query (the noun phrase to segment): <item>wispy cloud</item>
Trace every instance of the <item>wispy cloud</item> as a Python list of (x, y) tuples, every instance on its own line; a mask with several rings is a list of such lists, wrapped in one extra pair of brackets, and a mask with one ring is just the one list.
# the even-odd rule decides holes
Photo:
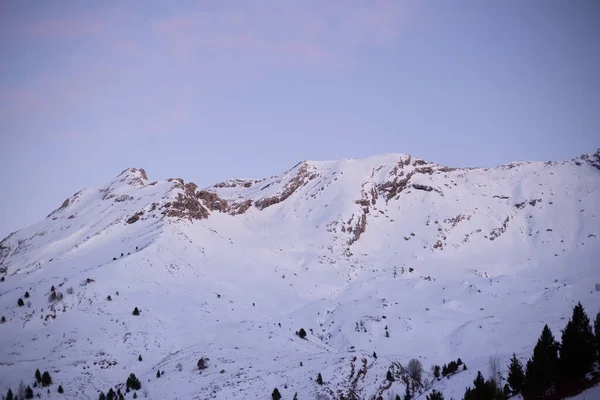
[(372, 46), (383, 46), (393, 43), (401, 36), (412, 13), (416, 3), (387, 0), (375, 0), (367, 2), (349, 1), (338, 1), (318, 2), (309, 0), (273, 2), (249, 0), (244, 7), (176, 14), (154, 23), (154, 33), (170, 44), (172, 49), (181, 55), (187, 55), (209, 51), (243, 53), (254, 58), (267, 57), (272, 61), (311, 63), (347, 61), (362, 49)]

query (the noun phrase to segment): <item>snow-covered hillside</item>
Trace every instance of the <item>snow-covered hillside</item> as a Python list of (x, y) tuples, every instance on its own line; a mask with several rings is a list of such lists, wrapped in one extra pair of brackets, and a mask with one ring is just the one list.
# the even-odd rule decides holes
[[(447, 397), (458, 399), (492, 354), (497, 354), (505, 367), (513, 351), (524, 360), (531, 352), (545, 322), (557, 335), (579, 300), (591, 316), (600, 310), (600, 268), (600, 150), (567, 162), (520, 162), (488, 169), (460, 169), (441, 166), (402, 153), (327, 162), (302, 162), (280, 175), (262, 179), (234, 179), (203, 189), (179, 179), (151, 182), (143, 169), (127, 169), (106, 186), (79, 191), (41, 222), (9, 235), (0, 245), (0, 313), (7, 320), (0, 325), (0, 393), (34, 382), (34, 370), (49, 371), (54, 382), (49, 390), (34, 390), (49, 398), (98, 399), (98, 392), (122, 386), (131, 372), (143, 383), (138, 396), (156, 399), (269, 399), (275, 387), (285, 399), (313, 399), (319, 394), (333, 399), (352, 392), (365, 399), (404, 393), (404, 383), (386, 381), (386, 372), (413, 358), (421, 359), (430, 380), (430, 366), (461, 358), (469, 369), (432, 385)], [(196, 364), (200, 357), (209, 357), (208, 368), (199, 371)], [(302, 328), (308, 333), (304, 340), (294, 333)], [(325, 384), (315, 383), (320, 372)], [(65, 394), (55, 392), (61, 383)], [(136, 306), (141, 315), (131, 315)]]

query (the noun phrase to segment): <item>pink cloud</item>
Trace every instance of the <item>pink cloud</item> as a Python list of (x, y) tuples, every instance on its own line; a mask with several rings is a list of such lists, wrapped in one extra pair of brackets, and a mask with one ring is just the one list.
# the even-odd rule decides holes
[(169, 17), (155, 23), (154, 30), (158, 36), (169, 43), (176, 52), (188, 55), (210, 50), (250, 54), (254, 57), (265, 56), (284, 62), (325, 63), (351, 58), (356, 51), (362, 48), (390, 44), (399, 39), (414, 8), (414, 3), (389, 0), (373, 0), (368, 2), (344, 1), (317, 2), (309, 0), (304, 1), (268, 2), (249, 0), (245, 9), (226, 9), (217, 11), (180, 14)]

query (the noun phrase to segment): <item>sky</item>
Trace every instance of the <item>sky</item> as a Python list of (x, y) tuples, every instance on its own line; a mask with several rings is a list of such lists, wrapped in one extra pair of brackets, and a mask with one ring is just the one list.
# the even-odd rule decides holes
[(0, 238), (43, 218), (79, 189), (103, 185), (127, 167), (145, 168), (151, 180), (180, 177), (204, 187), (229, 178), (259, 178), (282, 172), (300, 161), (357, 158), (386, 153), (405, 153), (450, 166), (489, 166), (524, 160), (565, 160), (600, 148), (600, 2), (593, 0), (570, 2), (560, 0), (450, 1), (351, 0), (107, 1), (98, 2), (5, 0), (0, 3)]

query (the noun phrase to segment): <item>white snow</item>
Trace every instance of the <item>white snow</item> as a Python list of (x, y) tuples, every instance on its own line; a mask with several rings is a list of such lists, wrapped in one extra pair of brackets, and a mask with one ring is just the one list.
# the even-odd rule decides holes
[[(198, 399), (267, 399), (276, 386), (285, 399), (305, 399), (350, 388), (352, 358), (357, 372), (365, 358), (369, 372), (356, 383), (360, 395), (369, 399), (385, 382), (385, 374), (393, 361), (406, 365), (410, 358), (419, 358), (431, 380), (430, 366), (461, 358), (469, 369), (432, 385), (448, 399), (461, 397), (479, 369), (486, 374), (488, 356), (497, 354), (505, 368), (513, 351), (525, 362), (546, 322), (558, 339), (575, 303), (581, 301), (591, 318), (600, 310), (600, 294), (594, 287), (600, 280), (600, 170), (580, 159), (559, 163), (521, 163), (489, 169), (446, 169), (434, 164), (415, 165), (407, 154), (389, 154), (360, 160), (303, 162), (281, 175), (259, 180), (231, 180), (207, 189), (232, 203), (280, 196), (298, 176), (303, 185), (283, 201), (260, 210), (254, 206), (240, 216), (211, 211), (208, 219), (191, 221), (162, 217), (160, 207), (181, 193), (175, 181), (150, 182), (137, 170), (127, 170), (102, 188), (81, 190), (65, 208), (3, 240), (0, 250), (0, 310), (8, 322), (0, 325), (0, 394), (32, 381), (36, 367), (53, 375), (50, 398), (97, 399), (99, 391), (124, 383), (130, 372), (136, 374), (149, 398)], [(404, 190), (387, 200), (381, 184), (404, 177), (423, 167), (433, 168), (433, 173), (415, 173)], [(367, 204), (366, 229), (354, 243), (347, 228), (357, 226)], [(404, 394), (404, 384), (395, 381), (383, 395)], [(52, 305), (48, 298), (52, 284), (65, 296)], [(209, 357), (209, 368), (199, 373), (195, 364), (201, 356)], [(31, 306), (16, 306), (27, 290)], [(124, 222), (142, 209), (145, 213), (133, 224)], [(302, 327), (309, 333), (304, 341), (294, 334)], [(320, 387), (314, 380), (320, 371), (326, 384)], [(55, 393), (58, 383), (64, 387), (65, 395)], [(415, 189), (414, 184), (430, 187), (431, 191)], [(142, 315), (131, 315), (137, 305)], [(156, 379), (157, 368), (166, 375)]]

